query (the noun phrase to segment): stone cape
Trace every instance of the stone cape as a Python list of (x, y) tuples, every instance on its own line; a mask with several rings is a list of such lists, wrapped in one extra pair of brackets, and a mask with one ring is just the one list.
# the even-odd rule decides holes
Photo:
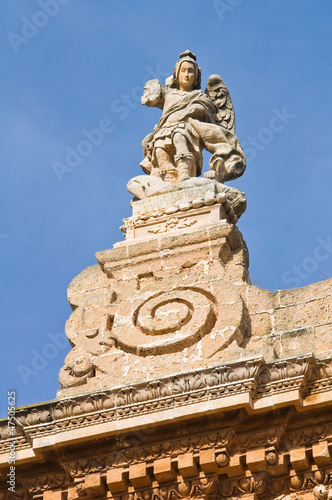
[[(214, 154), (214, 157), (220, 155), (228, 158), (227, 162), (231, 163), (230, 159), (232, 154), (236, 154), (240, 158), (244, 158), (244, 154), (237, 138), (234, 133), (226, 128), (222, 129), (214, 122), (213, 117), (215, 108), (214, 104), (206, 93), (200, 90), (195, 90), (180, 98), (182, 99), (172, 106), (164, 113), (154, 131), (145, 138), (142, 143), (144, 156), (150, 158), (150, 164), (156, 162), (154, 150), (159, 141), (165, 140), (169, 136), (170, 143), (173, 132), (167, 131), (175, 126), (167, 126), (168, 120), (172, 115), (176, 113), (180, 123), (176, 126), (184, 129), (182, 133), (188, 136), (189, 142), (192, 142), (192, 148), (196, 163), (195, 168), (195, 175), (200, 176), (202, 169), (202, 164), (203, 160), (200, 150), (199, 143), (203, 142), (206, 149)], [(196, 119), (195, 115), (192, 111), (196, 106), (200, 109), (199, 115), (204, 114), (204, 120)], [(145, 166), (145, 160), (141, 164), (143, 169), (146, 173), (150, 173), (151, 166), (147, 168)], [(238, 171), (236, 175), (232, 174), (228, 175), (227, 180), (231, 179), (240, 175)], [(241, 168), (241, 174), (245, 169), (245, 160), (244, 164)], [(190, 130), (185, 132), (186, 126)], [(231, 168), (227, 168), (231, 172)]]

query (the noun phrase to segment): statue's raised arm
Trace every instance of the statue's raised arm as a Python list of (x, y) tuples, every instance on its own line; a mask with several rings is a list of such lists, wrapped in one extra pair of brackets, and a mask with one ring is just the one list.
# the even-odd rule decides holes
[(165, 95), (166, 89), (157, 79), (153, 79), (146, 82), (143, 95), (141, 99), (141, 103), (149, 107), (158, 107), (162, 109), (164, 104)]
[(235, 119), (232, 101), (224, 81), (217, 74), (209, 77), (206, 91), (201, 91), (201, 70), (196, 61), (196, 57), (191, 51), (184, 51), (174, 67), (173, 75), (167, 79), (164, 86), (157, 79), (146, 82), (141, 104), (162, 108), (162, 115), (160, 121), (142, 143), (144, 158), (140, 165), (145, 173), (160, 180), (149, 179), (143, 189), (136, 190), (138, 183), (142, 181), (137, 178), (128, 184), (128, 189), (139, 198), (159, 192), (164, 183), (178, 184), (189, 183), (190, 179), (201, 175), (203, 164), (202, 150), (206, 150), (212, 154), (209, 163), (209, 171), (204, 174), (204, 178), (216, 180), (220, 183), (239, 177), (245, 171), (245, 157), (239, 141), (234, 132), (235, 126)]

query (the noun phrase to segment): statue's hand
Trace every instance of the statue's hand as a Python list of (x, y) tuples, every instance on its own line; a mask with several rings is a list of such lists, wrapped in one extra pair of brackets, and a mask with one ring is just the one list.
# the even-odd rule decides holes
[(145, 83), (143, 97), (142, 95), (141, 99), (142, 104), (151, 107), (157, 107), (162, 108), (164, 99), (163, 94), (163, 87), (157, 79), (152, 79)]
[(189, 107), (187, 111), (187, 115), (191, 116), (193, 118), (200, 120), (204, 120), (205, 116), (205, 111), (204, 107), (199, 104), (194, 104), (190, 106)]
[(216, 175), (216, 172), (214, 170), (210, 170), (204, 173), (204, 177), (210, 179), (215, 179)]

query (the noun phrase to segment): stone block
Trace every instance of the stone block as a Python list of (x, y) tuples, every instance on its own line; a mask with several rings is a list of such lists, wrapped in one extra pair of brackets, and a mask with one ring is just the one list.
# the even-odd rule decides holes
[(90, 474), (87, 474), (85, 477), (84, 486), (87, 493), (92, 496), (100, 496), (104, 494), (105, 492), (105, 487), (101, 477), (101, 473), (94, 473)]
[(226, 264), (232, 260), (234, 254), (233, 253), (226, 239), (223, 239), (223, 240), (214, 245), (213, 242), (210, 242), (210, 250), (211, 256), (213, 260), (217, 260), (226, 265)]
[(270, 313), (264, 312), (260, 313), (250, 315), (251, 321), (251, 329), (252, 335), (259, 336), (265, 336), (270, 334), (272, 330), (271, 316)]
[[(276, 451), (266, 451), (265, 457), (267, 464), (266, 470), (267, 474), (271, 477), (277, 477), (282, 476), (287, 474), (289, 469), (288, 464), (284, 455), (284, 454), (278, 455)], [(272, 461), (270, 460), (272, 456)]]
[(174, 470), (173, 470), (170, 457), (166, 457), (168, 458), (165, 458), (154, 461), (153, 471), (154, 473), (155, 479), (160, 483), (166, 482), (174, 480), (175, 476)]
[(68, 292), (68, 296), (73, 293), (84, 292), (84, 291), (97, 289), (108, 285), (109, 279), (102, 271), (99, 265), (98, 264), (89, 267), (84, 270), (70, 282), (67, 290)]
[(299, 471), (303, 471), (309, 469), (310, 465), (310, 463), (307, 450), (304, 448), (300, 448), (296, 449), (290, 450), (290, 461), (293, 468), (296, 472)]
[(128, 245), (128, 257), (130, 261), (134, 258), (139, 256), (143, 257), (147, 255), (148, 254), (153, 254), (159, 251), (159, 241), (156, 237), (155, 239), (150, 239), (132, 244)]
[(129, 242), (140, 239), (147, 239), (166, 234), (168, 235), (188, 232), (217, 223), (221, 220), (227, 218), (222, 205), (216, 203), (211, 205), (193, 208), (183, 211), (174, 206), (171, 208), (172, 213), (159, 212), (154, 214), (124, 219), (126, 232), (126, 241)]
[[(76, 486), (74, 485), (68, 487), (68, 491), (67, 500), (77, 500), (81, 498), (83, 498), (78, 494), (80, 493), (76, 490)], [(44, 498), (43, 500), (45, 500)]]
[(275, 331), (288, 331), (301, 328), (323, 324), (328, 322), (328, 309), (325, 297), (320, 299), (317, 299), (306, 302), (279, 308), (276, 308), (274, 312), (274, 323)]
[(96, 251), (96, 256), (97, 260), (101, 266), (112, 262), (114, 263), (126, 261), (128, 260), (128, 245), (120, 245), (122, 246), (118, 247), (97, 252)]
[(267, 311), (272, 312), (273, 307), (278, 307), (278, 297), (277, 292), (274, 294), (268, 290), (264, 290), (258, 287), (250, 284), (247, 288), (247, 305), (250, 313), (254, 314), (260, 312), (265, 312)]
[(281, 339), (281, 355), (284, 357), (288, 357), (293, 355), (297, 355), (311, 353), (315, 353), (315, 343), (314, 328), (304, 328), (296, 330), (290, 332), (282, 333), (280, 337)]
[(151, 482), (150, 478), (147, 472), (146, 464), (145, 462), (129, 466), (129, 480), (134, 488), (141, 488), (150, 486)]
[(190, 231), (192, 232), (177, 235), (167, 236), (162, 236), (160, 239), (160, 245), (159, 247), (160, 251), (165, 251), (175, 249), (178, 251), (181, 247), (187, 248), (191, 246), (199, 246), (203, 243), (206, 243), (208, 246), (209, 238), (208, 233), (206, 229), (199, 229), (201, 230)]
[(328, 323), (328, 324), (314, 327), (314, 330), (316, 350), (316, 354), (319, 355), (319, 353), (321, 353), (332, 350), (332, 323)]
[(215, 454), (215, 449), (212, 448), (204, 450), (201, 450), (199, 454), (199, 462), (201, 467), (205, 474), (206, 473), (212, 473), (216, 471), (217, 469), (216, 459)]
[(227, 241), (230, 247), (233, 251), (240, 248), (242, 245), (243, 240), (240, 232), (237, 227), (229, 224), (225, 222), (220, 223), (215, 225), (208, 228), (208, 236), (210, 242), (224, 238), (227, 238)]
[(171, 269), (177, 270), (182, 268), (183, 270), (183, 265), (186, 265), (188, 258), (188, 254), (193, 255), (196, 261), (195, 264), (196, 265), (201, 262), (207, 263), (211, 260), (210, 253), (210, 249), (207, 242), (202, 244), (199, 246), (193, 246), (189, 248), (168, 249), (161, 251), (162, 268), (168, 270), (168, 272), (172, 274)]
[(328, 310), (328, 315), (327, 319), (329, 323), (330, 322), (332, 321), (332, 295), (330, 295), (326, 297), (327, 306)]
[(256, 449), (247, 451), (246, 454), (246, 462), (247, 466), (252, 473), (256, 472), (263, 471), (266, 469), (265, 450), (264, 448), (259, 448), (261, 449)]
[(97, 307), (104, 304), (105, 300), (104, 301), (105, 293), (105, 287), (97, 289), (89, 290), (84, 292), (74, 293), (71, 294), (70, 301), (71, 305), (78, 305), (82, 307)]
[(194, 461), (194, 458), (193, 453), (187, 453), (178, 457), (178, 469), (183, 478), (189, 478), (195, 476), (197, 473), (197, 467)]
[(316, 283), (311, 284), (301, 288), (280, 291), (280, 305), (283, 306), (294, 304), (311, 300), (317, 298), (323, 298), (329, 295), (332, 295), (332, 278), (324, 281)]
[(312, 449), (313, 458), (317, 466), (320, 467), (326, 466), (330, 464), (332, 462), (330, 450), (327, 441), (323, 441), (316, 444), (313, 444)]
[(124, 475), (124, 470), (120, 468), (116, 469), (112, 469), (107, 471), (106, 482), (109, 489), (112, 493), (118, 493), (126, 491), (127, 487), (127, 484)]
[(65, 500), (67, 497), (66, 493), (61, 490), (51, 491), (47, 490), (49, 491), (45, 491), (43, 495), (43, 500)]
[[(130, 267), (132, 275), (136, 278), (140, 275), (148, 273), (154, 273), (162, 268), (163, 261), (162, 260), (162, 256), (158, 251), (154, 254), (148, 254), (144, 256), (140, 256), (132, 258), (130, 262)], [(119, 277), (121, 276), (121, 272), (119, 272)]]
[(236, 454), (236, 455), (230, 457), (229, 462), (229, 464), (221, 469), (220, 472), (223, 473), (227, 474), (228, 477), (236, 477), (241, 475), (244, 474), (244, 470), (243, 465), (241, 460), (241, 456), (240, 454)]

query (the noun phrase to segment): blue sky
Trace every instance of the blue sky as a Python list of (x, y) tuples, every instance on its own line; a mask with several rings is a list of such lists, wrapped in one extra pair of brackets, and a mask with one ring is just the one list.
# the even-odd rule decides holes
[[(64, 325), (71, 311), (66, 298), (67, 285), (81, 270), (96, 263), (94, 252), (109, 248), (123, 237), (118, 228), (130, 213), (130, 197), (125, 186), (130, 177), (140, 174), (141, 141), (159, 119), (160, 110), (140, 106), (139, 97), (146, 79), (169, 77), (180, 53), (188, 48), (195, 52), (202, 71), (203, 89), (211, 73), (221, 74), (230, 91), (236, 112), (237, 132), (249, 160), (244, 176), (230, 184), (245, 191), (249, 207), (238, 224), (249, 247), (251, 279), (256, 285), (272, 290), (302, 286), (331, 277), (332, 269), (331, 189), (332, 181), (331, 127), (332, 123), (331, 0), (219, 0), (170, 0), (161, 3), (150, 0), (12, 0), (4, 3), (0, 20), (1, 40), (1, 137), (2, 163), (0, 241), (2, 296), (2, 347), (0, 416), (6, 416), (7, 390), (16, 389), (19, 406), (54, 398), (58, 387), (58, 372), (70, 347), (64, 340)], [(94, 143), (73, 158), (73, 153), (93, 130), (103, 126), (103, 132), (95, 135)], [(68, 169), (59, 174), (59, 163)]]

